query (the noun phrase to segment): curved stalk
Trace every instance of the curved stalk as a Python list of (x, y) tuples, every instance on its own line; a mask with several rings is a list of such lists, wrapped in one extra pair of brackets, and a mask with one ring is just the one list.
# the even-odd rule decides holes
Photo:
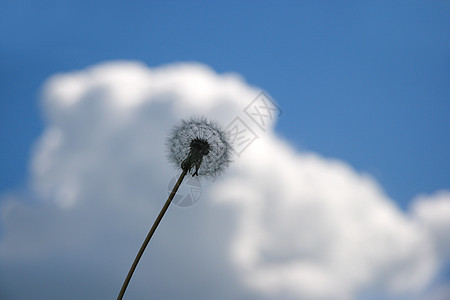
[(149, 232), (140, 249), (133, 263), (123, 284), (119, 294), (117, 298), (119, 300), (123, 299), (124, 294), (140, 259), (146, 248), (150, 240), (168, 208), (184, 178), (188, 170), (184, 169), (174, 187), (172, 191), (160, 212), (155, 221)]

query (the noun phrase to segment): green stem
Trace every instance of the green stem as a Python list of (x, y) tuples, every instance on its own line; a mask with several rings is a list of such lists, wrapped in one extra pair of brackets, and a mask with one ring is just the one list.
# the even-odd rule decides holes
[(123, 297), (129, 283), (138, 263), (150, 240), (155, 231), (162, 219), (169, 206), (186, 174), (187, 170), (185, 168), (181, 174), (172, 191), (163, 207), (160, 212), (148, 234), (141, 247), (133, 263), (123, 284), (119, 294), (117, 298), (119, 300), (123, 299)]

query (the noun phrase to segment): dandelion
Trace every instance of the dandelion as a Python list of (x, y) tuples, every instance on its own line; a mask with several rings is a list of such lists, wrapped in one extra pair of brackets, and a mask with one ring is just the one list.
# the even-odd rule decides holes
[(221, 174), (228, 166), (230, 162), (230, 155), (232, 148), (229, 142), (227, 134), (214, 122), (206, 120), (204, 117), (198, 118), (192, 117), (182, 121), (181, 125), (175, 127), (172, 131), (167, 141), (168, 151), (168, 159), (178, 168), (182, 170), (182, 172), (162, 209), (159, 214), (142, 245), (133, 263), (123, 284), (117, 299), (122, 299), (130, 280), (139, 261), (144, 251), (156, 229), (162, 219), (185, 176), (189, 173), (193, 176), (204, 176), (214, 178)]
[(192, 176), (202, 176), (215, 177), (221, 174), (228, 166), (230, 162), (230, 157), (231, 147), (226, 134), (216, 123), (209, 121), (204, 118), (192, 118), (182, 121), (182, 124), (174, 128), (171, 135), (168, 140), (167, 146), (169, 151), (168, 158), (175, 166), (192, 173)]

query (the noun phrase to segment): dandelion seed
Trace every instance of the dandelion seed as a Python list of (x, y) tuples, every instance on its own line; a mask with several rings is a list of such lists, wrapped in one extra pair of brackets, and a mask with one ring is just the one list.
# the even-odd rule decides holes
[(182, 121), (181, 125), (174, 128), (168, 140), (167, 144), (169, 152), (168, 155), (169, 160), (182, 170), (181, 174), (172, 191), (150, 230), (139, 251), (129, 271), (120, 291), (117, 299), (122, 299), (136, 267), (146, 247), (168, 208), (186, 174), (189, 173), (193, 176), (204, 176), (215, 177), (222, 173), (228, 166), (230, 162), (230, 157), (232, 149), (226, 133), (220, 129), (218, 125), (209, 121), (203, 118), (191, 118)]

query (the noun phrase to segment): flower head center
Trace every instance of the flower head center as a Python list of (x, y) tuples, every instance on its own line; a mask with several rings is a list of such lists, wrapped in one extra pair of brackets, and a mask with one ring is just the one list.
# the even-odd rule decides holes
[(195, 167), (195, 171), (192, 176), (198, 175), (198, 171), (201, 165), (204, 156), (209, 154), (211, 147), (209, 143), (204, 139), (198, 138), (194, 138), (190, 143), (190, 151), (186, 159), (183, 161), (181, 166), (183, 170), (189, 171)]
[(192, 140), (190, 144), (190, 149), (191, 153), (196, 153), (199, 155), (203, 156), (208, 155), (210, 150), (210, 146), (208, 142), (206, 140), (198, 138), (196, 138)]

